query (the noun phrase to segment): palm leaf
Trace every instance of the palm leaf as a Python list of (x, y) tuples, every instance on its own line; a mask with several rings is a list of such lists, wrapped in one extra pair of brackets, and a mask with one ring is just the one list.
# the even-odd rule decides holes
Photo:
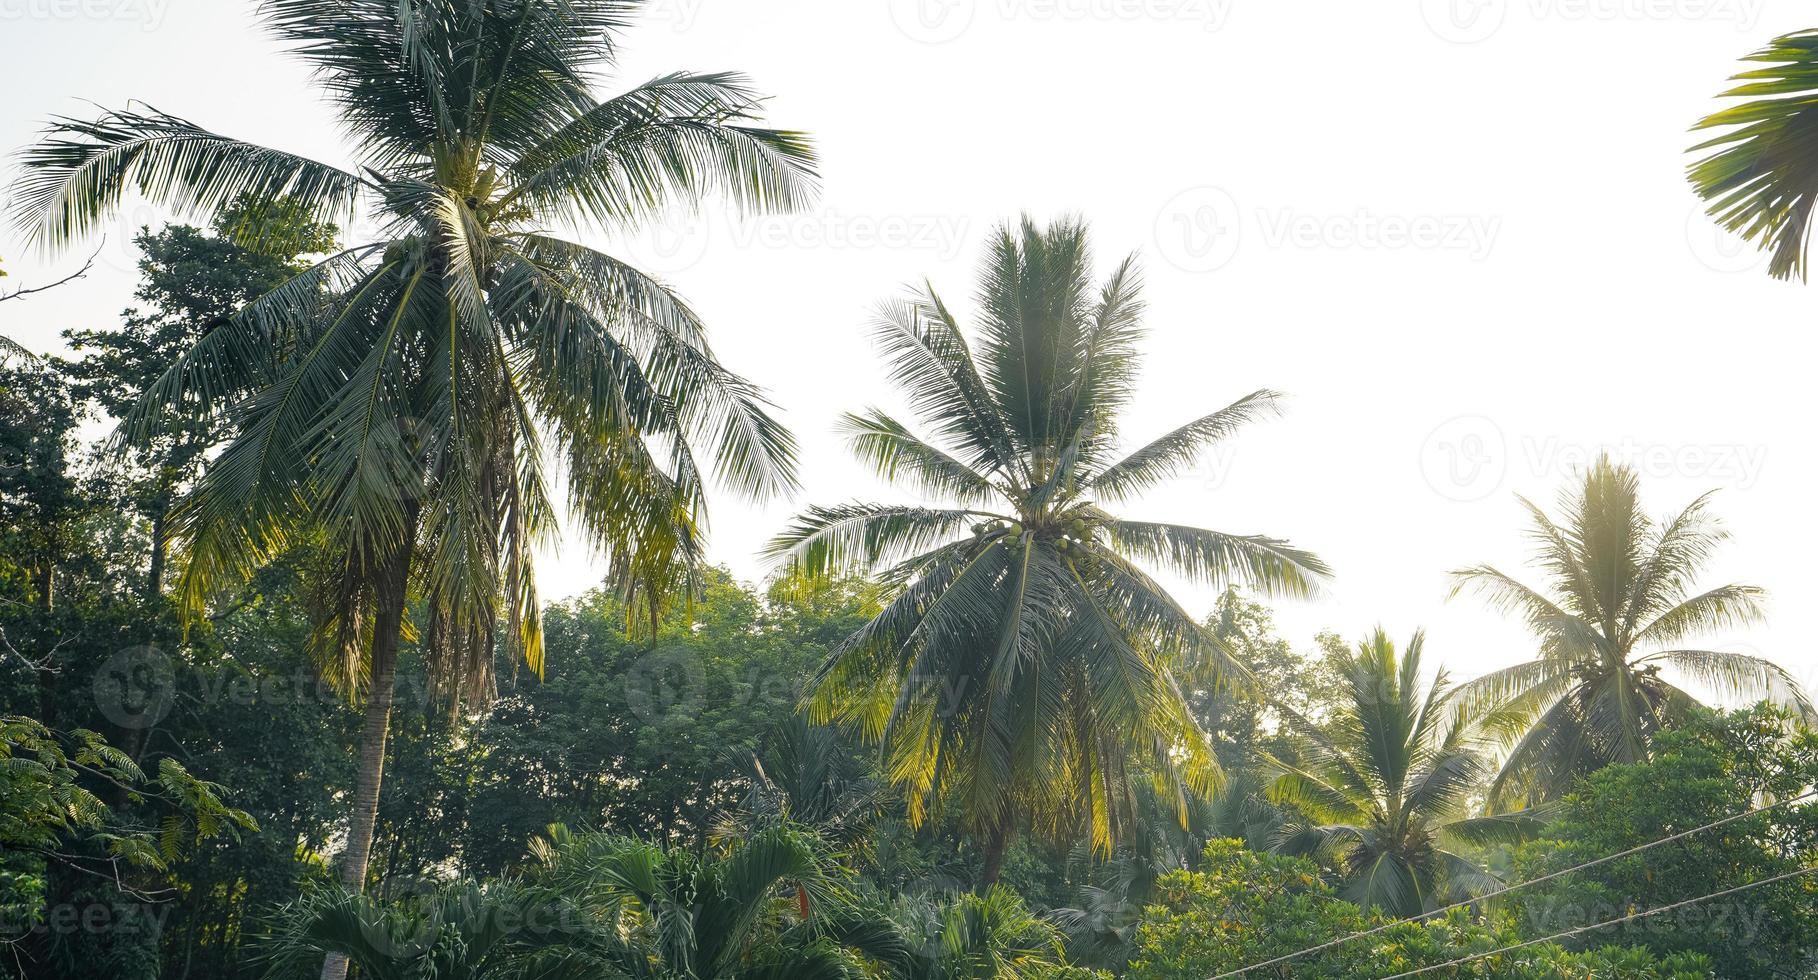
[(1704, 117), (1693, 130), (1720, 129), (1722, 133), (1691, 148), (1690, 152), (1711, 151), (1688, 166), (1688, 176), (1697, 194), (1708, 202), (1708, 213), (1723, 227), (1771, 252), (1770, 274), (1777, 278), (1804, 277), (1812, 208), (1818, 194), (1818, 60), (1818, 35), (1808, 31), (1781, 36), (1744, 60), (1765, 65), (1734, 76), (1737, 85), (1722, 93), (1722, 97), (1750, 100)]
[(349, 215), (365, 182), (348, 172), (292, 154), (224, 137), (149, 107), (143, 111), (123, 110), (105, 112), (92, 122), (62, 116), (52, 121), (42, 140), (21, 155), (21, 175), (14, 187), (11, 221), (30, 239), (57, 248), (89, 235), (111, 211), (117, 208), (129, 188), (188, 217), (210, 218), (236, 199), (266, 202), (285, 198), (324, 215)]

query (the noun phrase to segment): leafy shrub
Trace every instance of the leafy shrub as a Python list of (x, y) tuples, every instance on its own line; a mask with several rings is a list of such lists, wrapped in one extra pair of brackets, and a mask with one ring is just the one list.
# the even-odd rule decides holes
[[(1138, 951), (1127, 975), (1130, 980), (1201, 980), (1388, 923), (1337, 897), (1308, 860), (1247, 850), (1234, 840), (1210, 842), (1199, 870), (1173, 872), (1160, 879), (1156, 904), (1147, 909), (1137, 934)], [(1422, 923), (1395, 923), (1378, 933), (1323, 951), (1245, 974), (1252, 980), (1293, 977), (1297, 980), (1376, 980), (1395, 973), (1483, 953), (1523, 940), (1511, 931), (1479, 924), (1460, 911)], [(1660, 958), (1645, 950), (1612, 947), (1576, 954), (1550, 943), (1475, 961), (1434, 976), (1506, 980), (1588, 980), (1612, 976), (1633, 980), (1698, 980), (1712, 976), (1707, 959), (1691, 953)]]

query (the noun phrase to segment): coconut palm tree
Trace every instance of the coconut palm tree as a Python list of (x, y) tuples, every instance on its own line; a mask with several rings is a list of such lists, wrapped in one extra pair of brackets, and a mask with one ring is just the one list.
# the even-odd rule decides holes
[(984, 841), (983, 887), (994, 881), (1020, 816), (1037, 815), (1057, 836), (1088, 828), (1096, 846), (1108, 850), (1137, 770), (1162, 781), (1176, 811), (1184, 816), (1186, 792), (1211, 792), (1221, 774), (1177, 687), (1186, 670), (1242, 676), (1218, 641), (1138, 565), (1144, 561), (1221, 587), (1232, 580), (1275, 594), (1307, 595), (1328, 570), (1316, 557), (1276, 539), (1125, 519), (1106, 511), (1191, 466), (1207, 446), (1276, 409), (1276, 395), (1260, 390), (1119, 458), (1117, 421), (1134, 396), (1142, 302), (1134, 259), (1126, 260), (1094, 291), (1085, 227), (1068, 219), (1040, 229), (1027, 218), (994, 234), (982, 274), (976, 349), (962, 336), (956, 317), (931, 287), (882, 309), (875, 331), (893, 378), (933, 436), (927, 440), (879, 409), (844, 417), (853, 451), (883, 477), (937, 499), (926, 505), (858, 503), (809, 509), (772, 542), (768, 553), (798, 573), (879, 572), (892, 597), (880, 613), (830, 654), (808, 703), (815, 720), (850, 723), (881, 744), (887, 777), (907, 791), (912, 823), (951, 803)]
[(1308, 820), (1287, 822), (1277, 833), (1271, 849), (1298, 854), (1316, 853), (1335, 860), (1344, 874), (1343, 896), (1364, 908), (1377, 906), (1394, 916), (1410, 916), (1467, 896), (1495, 882), (1478, 864), (1447, 847), (1460, 841), (1477, 844), (1512, 840), (1535, 828), (1537, 822), (1527, 815), (1466, 816), (1488, 768), (1473, 746), (1473, 719), (1461, 714), (1451, 700), (1455, 690), (1443, 669), (1423, 688), (1421, 675), (1424, 635), (1417, 631), (1402, 652), (1380, 627), (1335, 665), (1345, 682), (1343, 703), (1322, 724), (1292, 715), (1297, 742), (1294, 760), (1271, 759), (1278, 774), (1268, 788), (1272, 801), (1293, 804)]
[(1709, 202), (1709, 213), (1725, 228), (1771, 252), (1770, 273), (1777, 278), (1804, 277), (1814, 204), (1818, 204), (1818, 98), (1818, 30), (1807, 30), (1779, 37), (1744, 60), (1761, 65), (1733, 77), (1738, 84), (1720, 96), (1748, 100), (1703, 118), (1693, 130), (1721, 129), (1722, 133), (1693, 147), (1691, 152), (1706, 153), (1688, 167), (1689, 178), (1699, 196)]
[[(319, 644), (327, 674), (365, 696), (363, 743), (342, 874), (353, 891), (363, 884), (387, 737), (397, 648), (406, 631), (421, 637), (437, 685), (458, 699), (489, 694), (496, 624), (531, 668), (541, 670), (542, 647), (530, 553), (555, 530), (546, 456), (564, 463), (574, 523), (611, 557), (613, 579), (654, 616), (662, 594), (701, 553), (708, 451), (723, 483), (758, 498), (793, 488), (793, 440), (768, 414), (762, 394), (715, 359), (696, 315), (664, 286), (609, 256), (550, 234), (551, 225), (631, 226), (669, 205), (720, 191), (745, 208), (794, 208), (813, 193), (812, 154), (801, 135), (753, 126), (760, 101), (736, 74), (670, 74), (602, 100), (593, 94), (594, 67), (609, 61), (636, 0), (272, 0), (262, 6), (271, 32), (316, 69), (360, 163), (347, 169), (221, 135), (143, 105), (105, 112), (91, 122), (61, 117), (23, 158), (11, 216), (38, 242), (55, 248), (93, 231), (129, 189), (185, 214), (207, 217), (238, 201), (252, 214), (281, 199), (332, 219), (363, 209), (375, 236), (327, 257), (212, 328), (154, 387), (123, 428), (130, 439), (152, 439), (163, 418), (223, 413), (235, 433), (173, 519), (188, 556), (178, 595), (188, 613), (277, 554), (306, 543), (325, 554)], [(414, 588), (425, 621), (407, 631), (405, 606)], [(250, 221), (229, 232), (255, 242), (262, 230)]]
[(1603, 456), (1588, 469), (1578, 487), (1561, 496), (1564, 518), (1557, 522), (1524, 498), (1538, 550), (1536, 564), (1549, 575), (1550, 593), (1528, 586), (1486, 564), (1454, 572), (1454, 592), (1475, 591), (1501, 612), (1521, 614), (1541, 644), (1536, 659), (1494, 672), (1463, 685), (1459, 695), (1470, 711), (1495, 708), (1514, 743), (1491, 788), (1496, 799), (1549, 800), (1569, 790), (1575, 778), (1603, 765), (1644, 760), (1654, 733), (1681, 720), (1696, 700), (1661, 674), (1665, 667), (1729, 696), (1778, 699), (1809, 715), (1813, 709), (1797, 682), (1778, 666), (1752, 655), (1686, 645), (1702, 635), (1760, 620), (1762, 589), (1733, 583), (1694, 593), (1696, 574), (1728, 535), (1708, 509), (1708, 493), (1680, 512), (1656, 521), (1643, 514), (1636, 472)]
[(558, 825), (550, 828), (550, 836), (531, 843), (539, 863), (534, 880), (580, 904), (610, 935), (623, 936), (643, 968), (614, 975), (656, 980), (745, 980), (860, 977), (859, 956), (882, 962), (905, 962), (907, 951), (898, 928), (889, 919), (842, 900), (821, 853), (823, 842), (798, 828), (780, 824), (755, 831), (724, 852), (699, 853), (598, 832), (575, 834)]

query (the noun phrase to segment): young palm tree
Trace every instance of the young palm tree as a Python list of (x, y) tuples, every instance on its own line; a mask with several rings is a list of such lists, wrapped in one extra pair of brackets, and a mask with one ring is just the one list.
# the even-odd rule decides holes
[(846, 853), (868, 853), (879, 808), (879, 789), (863, 759), (854, 756), (835, 730), (811, 724), (799, 713), (784, 722), (770, 734), (762, 751), (753, 755), (739, 773), (750, 785), (743, 802), (723, 819), (715, 833), (728, 840), (764, 827), (791, 825), (808, 829)]
[(961, 894), (943, 900), (921, 897), (901, 899), (892, 911), (892, 920), (902, 936), (904, 955), (886, 959), (887, 976), (908, 980), (1030, 980), (1049, 977), (1094, 975), (1085, 970), (1071, 971), (1061, 965), (1066, 959), (1061, 928), (1031, 911), (1014, 891), (998, 885), (979, 895)]
[(1527, 500), (1540, 567), (1549, 574), (1552, 595), (1522, 584), (1488, 564), (1454, 572), (1454, 593), (1475, 590), (1501, 611), (1521, 614), (1541, 643), (1537, 658), (1465, 683), (1459, 695), (1474, 708), (1492, 706), (1514, 727), (1515, 742), (1492, 786), (1494, 798), (1550, 799), (1568, 791), (1577, 777), (1604, 764), (1645, 760), (1654, 733), (1681, 720), (1695, 699), (1661, 675), (1669, 667), (1726, 695), (1775, 698), (1811, 714), (1805, 693), (1785, 671), (1760, 657), (1684, 645), (1696, 636), (1760, 620), (1762, 590), (1734, 583), (1693, 594), (1697, 572), (1727, 535), (1707, 509), (1708, 493), (1677, 514), (1655, 522), (1641, 511), (1636, 473), (1600, 457), (1577, 488), (1561, 497), (1565, 520), (1556, 522)]
[(772, 826), (752, 833), (726, 852), (701, 854), (602, 833), (575, 834), (555, 825), (547, 838), (532, 842), (532, 852), (541, 861), (536, 880), (586, 907), (608, 933), (623, 937), (643, 967), (616, 975), (664, 980), (743, 980), (858, 977), (858, 954), (877, 961), (901, 962), (906, 951), (896, 927), (886, 919), (837, 900), (818, 839), (791, 826)]
[(380, 905), (369, 897), (340, 889), (319, 889), (273, 911), (274, 931), (261, 943), (266, 977), (305, 977), (331, 953), (357, 965), (361, 976), (382, 980), (591, 980), (599, 977), (636, 976), (642, 951), (629, 946), (559, 894), (511, 881), (451, 885), (394, 905)]
[(1750, 100), (1705, 117), (1693, 129), (1722, 129), (1723, 133), (1692, 148), (1691, 152), (1712, 151), (1689, 166), (1688, 175), (1697, 193), (1710, 204), (1708, 213), (1727, 229), (1771, 252), (1770, 273), (1777, 278), (1804, 277), (1814, 204), (1818, 202), (1818, 92), (1818, 31), (1806, 30), (1778, 38), (1745, 59), (1763, 66), (1734, 76), (1740, 84), (1722, 93), (1722, 97)]
[(737, 75), (669, 74), (602, 101), (592, 94), (592, 68), (608, 60), (636, 0), (271, 0), (263, 6), (271, 31), (317, 69), (362, 165), (345, 169), (223, 136), (146, 106), (108, 112), (93, 121), (60, 118), (25, 156), (12, 216), (44, 245), (59, 246), (92, 231), (129, 188), (183, 213), (208, 216), (237, 201), (253, 212), (282, 198), (331, 218), (365, 206), (379, 236), (329, 256), (216, 326), (160, 380), (124, 430), (144, 440), (172, 413), (225, 413), (235, 433), (175, 518), (189, 549), (179, 597), (193, 615), (212, 593), (284, 550), (312, 541), (331, 557), (320, 637), (329, 675), (366, 694), (364, 739), (342, 875), (354, 891), (363, 883), (388, 729), (395, 659), (412, 586), (423, 596), (425, 648), (435, 680), (458, 699), (489, 693), (496, 622), (532, 669), (541, 669), (542, 648), (530, 554), (554, 530), (545, 455), (566, 463), (569, 507), (583, 532), (611, 555), (614, 579), (647, 606), (700, 554), (706, 478), (694, 451), (705, 444), (725, 484), (759, 498), (793, 488), (793, 440), (768, 414), (761, 394), (714, 359), (695, 314), (663, 286), (613, 258), (549, 234), (550, 225), (625, 225), (716, 190), (748, 208), (793, 208), (812, 194), (812, 154), (800, 135), (751, 126), (760, 102)]
[(1215, 639), (1136, 564), (1145, 560), (1221, 587), (1233, 579), (1272, 593), (1309, 595), (1327, 569), (1316, 557), (1278, 540), (1119, 518), (1105, 510), (1186, 469), (1212, 443), (1277, 407), (1273, 393), (1258, 391), (1118, 459), (1117, 419), (1134, 395), (1141, 302), (1133, 259), (1124, 261), (1095, 293), (1091, 286), (1086, 229), (1071, 220), (1040, 229), (1026, 219), (995, 234), (982, 276), (976, 353), (933, 288), (883, 309), (875, 332), (896, 381), (935, 438), (930, 442), (876, 408), (843, 420), (854, 450), (882, 476), (941, 499), (926, 506), (859, 503), (810, 509), (772, 543), (769, 553), (807, 575), (879, 571), (894, 595), (882, 612), (830, 654), (809, 703), (816, 720), (850, 722), (882, 744), (888, 778), (908, 790), (912, 822), (951, 801), (984, 841), (984, 887), (994, 881), (1019, 815), (1039, 814), (1058, 835), (1086, 826), (1100, 849), (1108, 848), (1135, 769), (1162, 781), (1180, 814), (1188, 791), (1209, 792), (1219, 783), (1218, 766), (1176, 687), (1184, 669), (1241, 674)]
[(1279, 773), (1268, 789), (1272, 800), (1296, 805), (1312, 822), (1286, 824), (1277, 834), (1274, 849), (1290, 853), (1319, 853), (1335, 859), (1345, 872), (1344, 896), (1361, 907), (1380, 907), (1393, 916), (1410, 916), (1466, 896), (1495, 881), (1475, 863), (1445, 846), (1452, 841), (1479, 843), (1509, 840), (1533, 828), (1534, 821), (1520, 814), (1473, 818), (1464, 815), (1488, 768), (1472, 747), (1472, 723), (1451, 701), (1455, 690), (1442, 669), (1422, 691), (1421, 670), (1424, 635), (1418, 631), (1400, 653), (1384, 630), (1379, 629), (1336, 664), (1346, 683), (1344, 703), (1322, 725), (1294, 717), (1298, 743), (1295, 761), (1271, 760)]

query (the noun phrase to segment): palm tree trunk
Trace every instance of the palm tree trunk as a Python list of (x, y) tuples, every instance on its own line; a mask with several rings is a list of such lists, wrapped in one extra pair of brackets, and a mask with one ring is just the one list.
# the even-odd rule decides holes
[(1009, 820), (1005, 819), (990, 831), (985, 844), (983, 868), (976, 892), (981, 895), (987, 892), (998, 881), (1012, 835), (1012, 826)]
[[(375, 827), (395, 689), (396, 660), (407, 596), (410, 550), (407, 544), (382, 573), (371, 655), (371, 683), (365, 703), (359, 762), (347, 844), (341, 858), (341, 882), (350, 892), (363, 892)], [(345, 980), (348, 964), (345, 956), (332, 952), (325, 957), (320, 980)]]
[(166, 541), (170, 503), (167, 495), (161, 493), (154, 510), (151, 523), (151, 552), (145, 587), (145, 599), (156, 601), (162, 593), (168, 551)]

